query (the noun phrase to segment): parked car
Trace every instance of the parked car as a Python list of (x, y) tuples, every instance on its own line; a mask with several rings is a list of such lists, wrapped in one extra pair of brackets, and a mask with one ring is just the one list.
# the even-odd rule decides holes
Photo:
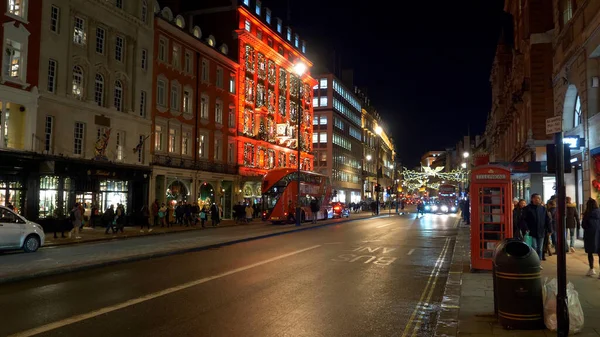
[(335, 203), (332, 203), (333, 215), (334, 219), (336, 217), (349, 217), (350, 215), (350, 210), (344, 203), (338, 202), (333, 202)]
[(34, 222), (28, 220), (6, 207), (0, 205), (0, 250), (18, 249), (22, 249), (26, 252), (33, 252), (37, 251), (39, 247), (43, 246), (45, 238), (44, 232), (42, 226)]

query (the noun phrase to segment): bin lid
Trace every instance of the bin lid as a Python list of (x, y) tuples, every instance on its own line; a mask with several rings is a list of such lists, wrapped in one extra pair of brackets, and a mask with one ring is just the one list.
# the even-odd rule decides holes
[(505, 243), (500, 251), (497, 251), (494, 260), (496, 268), (515, 270), (535, 268), (539, 268), (540, 264), (540, 260), (536, 252), (528, 245), (526, 243), (519, 240), (512, 240)]

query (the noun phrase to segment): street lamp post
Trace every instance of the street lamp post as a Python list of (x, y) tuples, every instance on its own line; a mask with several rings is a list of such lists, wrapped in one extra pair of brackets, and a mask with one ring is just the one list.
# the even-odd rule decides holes
[(379, 196), (381, 192), (381, 187), (379, 184), (379, 173), (380, 165), (379, 167), (380, 153), (380, 147), (381, 149), (380, 143), (382, 130), (381, 126), (377, 125), (375, 128), (375, 132), (377, 135), (377, 150), (376, 169), (377, 167), (376, 173), (377, 177), (376, 178), (376, 183), (377, 187), (376, 194), (376, 205), (377, 203), (376, 211), (376, 215), (379, 215), (379, 211), (380, 205), (379, 200)]
[(301, 121), (302, 123), (301, 86), (302, 82), (301, 78), (305, 71), (306, 71), (307, 67), (303, 62), (297, 61), (294, 65), (293, 69), (294, 73), (298, 76), (297, 86), (298, 90), (297, 91), (298, 97), (297, 112), (296, 117), (297, 115), (297, 190), (296, 213), (296, 226), (301, 226), (301, 193), (300, 189), (301, 179), (300, 177), (301, 173), (300, 167), (301, 161)]
[[(371, 161), (372, 157), (370, 154), (367, 154), (363, 160), (362, 170), (361, 175), (363, 177), (362, 190), (362, 199), (365, 200), (365, 183), (369, 182), (370, 184), (368, 173), (369, 172), (366, 168), (366, 163)], [(367, 172), (367, 174), (364, 173)], [(366, 158), (366, 162), (365, 161)]]

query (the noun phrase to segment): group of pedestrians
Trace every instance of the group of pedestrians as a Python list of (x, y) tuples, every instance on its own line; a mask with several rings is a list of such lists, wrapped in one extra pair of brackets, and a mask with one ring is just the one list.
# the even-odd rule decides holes
[(531, 246), (536, 252), (542, 261), (546, 260), (546, 255), (552, 256), (551, 248), (556, 248), (557, 235), (563, 235), (566, 252), (575, 252), (575, 239), (580, 226), (584, 231), (584, 249), (588, 256), (589, 270), (586, 276), (593, 276), (597, 274), (594, 268), (594, 253), (600, 257), (600, 211), (597, 201), (591, 198), (587, 201), (582, 220), (576, 206), (570, 197), (566, 197), (565, 228), (565, 233), (557, 233), (557, 225), (558, 217), (556, 196), (551, 197), (544, 206), (540, 194), (534, 193), (528, 206), (524, 199), (517, 199), (513, 200), (514, 207), (513, 212), (513, 234), (514, 238), (526, 239), (526, 235), (531, 237)]

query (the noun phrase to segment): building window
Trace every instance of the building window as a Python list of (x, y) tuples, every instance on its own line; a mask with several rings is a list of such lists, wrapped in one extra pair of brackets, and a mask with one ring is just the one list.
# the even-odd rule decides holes
[(563, 13), (563, 25), (567, 24), (571, 19), (573, 14), (573, 10), (572, 1), (574, 0), (564, 0), (562, 1)]
[(123, 7), (123, 3), (122, 0), (116, 0), (116, 7), (120, 9), (124, 8)]
[(176, 144), (177, 139), (176, 130), (173, 128), (169, 128), (169, 142), (168, 147), (169, 145), (168, 152), (173, 153), (175, 153), (177, 149)]
[(141, 54), (141, 67), (143, 70), (147, 70), (147, 69), (148, 63), (147, 65), (148, 59), (148, 52), (146, 49), (142, 49)]
[(174, 81), (171, 85), (171, 95), (170, 99), (171, 99), (170, 105), (171, 109), (175, 111), (179, 111), (180, 107), (180, 98), (179, 93), (180, 95), (180, 89), (179, 85), (175, 82)]
[(209, 82), (209, 61), (205, 59), (203, 59), (202, 62), (202, 81), (205, 82)]
[(53, 131), (54, 117), (52, 116), (46, 116), (44, 130), (44, 149), (46, 153), (52, 153), (52, 149)]
[(114, 104), (115, 108), (119, 111), (123, 111), (123, 89), (122, 82), (120, 81), (116, 81), (115, 83), (114, 96)]
[(164, 38), (160, 38), (159, 41), (158, 59), (163, 62), (165, 62), (167, 61), (166, 50), (167, 46), (167, 42)]
[(104, 106), (104, 79), (102, 75), (100, 74), (96, 74), (95, 77), (94, 97), (96, 104), (100, 106)]
[(249, 0), (245, 0), (243, 1), (244, 5), (249, 6)]
[(117, 131), (116, 136), (116, 157), (117, 161), (122, 161), (123, 159), (123, 152), (125, 140), (125, 132), (123, 131)]
[(302, 41), (302, 53), (306, 53), (306, 42), (304, 41)]
[(266, 22), (269, 24), (271, 24), (271, 10), (267, 9), (266, 10)]
[(273, 39), (269, 38), (267, 38), (267, 43), (269, 47), (273, 48), (274, 44)]
[(292, 33), (292, 31), (290, 27), (287, 28), (287, 33), (286, 37), (288, 41), (291, 41)]
[(206, 96), (202, 96), (201, 99), (200, 107), (201, 109), (200, 114), (202, 119), (207, 119), (209, 118), (208, 109), (209, 104), (208, 97)]
[(83, 72), (80, 66), (76, 66), (73, 68), (72, 81), (72, 92), (73, 96), (79, 99), (82, 99), (83, 95)]
[(320, 96), (319, 101), (319, 106), (327, 106), (328, 102), (327, 96)]
[(172, 64), (175, 69), (179, 70), (180, 68), (180, 46), (176, 45), (173, 45), (172, 50)]
[(277, 19), (277, 24), (276, 26), (277, 32), (281, 34), (282, 32), (282, 20), (278, 18)]
[(328, 85), (328, 79), (326, 78), (321, 78), (319, 81), (320, 89), (326, 89)]
[(182, 155), (188, 155), (190, 154), (189, 149), (189, 140), (191, 136), (191, 133), (189, 132), (183, 132), (182, 137), (182, 152), (181, 150)]
[(261, 4), (260, 0), (256, 0), (255, 14), (256, 13), (259, 17), (261, 14)]
[(60, 11), (59, 7), (52, 5), (51, 8), (51, 12), (50, 29), (52, 32), (59, 33), (60, 15)]
[(85, 128), (85, 124), (81, 122), (75, 122), (74, 129), (74, 133), (73, 154), (76, 155), (83, 155), (83, 145)]
[(146, 91), (141, 91), (140, 94), (140, 102), (139, 113), (140, 117), (146, 117), (146, 108), (147, 96)]
[(148, 11), (147, 0), (142, 0), (141, 10), (140, 17), (142, 22), (147, 23), (147, 13)]
[(166, 82), (163, 80), (159, 79), (157, 82), (157, 100), (156, 104), (160, 106), (166, 106)]
[(57, 61), (52, 59), (49, 59), (48, 68), (48, 76), (47, 91), (50, 93), (55, 93), (56, 89), (56, 83), (57, 65)]
[(215, 123), (218, 124), (222, 124), (223, 120), (223, 105), (222, 101), (218, 100), (217, 100), (215, 104)]
[(320, 133), (319, 134), (319, 143), (327, 143), (327, 132), (322, 132)]
[(81, 45), (84, 45), (86, 41), (85, 26), (85, 20), (79, 17), (75, 17), (74, 26), (74, 32), (73, 39), (74, 43)]
[(26, 0), (8, 0), (8, 12), (13, 15), (25, 18), (26, 4)]
[(313, 107), (318, 107), (318, 102), (319, 98), (317, 97), (313, 97)]
[(295, 34), (294, 39), (294, 44), (296, 48), (299, 48), (299, 35), (297, 34)]
[(234, 93), (236, 92), (235, 77), (234, 75), (230, 75), (229, 84), (229, 91), (230, 93)]
[(118, 61), (122, 62), (123, 60), (124, 43), (124, 39), (122, 37), (118, 36), (116, 37), (115, 54), (115, 59)]
[(161, 125), (155, 125), (155, 150), (158, 151), (163, 151), (163, 130)]
[(580, 97), (578, 94), (576, 97), (574, 111), (573, 123), (573, 127), (575, 127), (579, 126), (582, 122), (582, 115), (581, 106)]
[(216, 74), (217, 78), (216, 79), (216, 86), (219, 88), (223, 88), (223, 69), (219, 67), (217, 67)]
[(235, 163), (235, 143), (230, 143), (232, 142), (228, 143), (228, 163), (233, 164)]
[(138, 144), (136, 148), (138, 157), (137, 158), (138, 163), (143, 164), (144, 150), (144, 145), (146, 138), (144, 135), (139, 135), (139, 139)]
[(190, 90), (184, 90), (183, 99), (183, 112), (188, 114), (192, 113), (191, 104), (192, 100), (191, 99), (191, 94)]
[(221, 161), (222, 159), (222, 139), (215, 137), (214, 144), (214, 160), (217, 161)]
[(102, 28), (98, 27), (96, 30), (96, 52), (100, 54), (104, 54), (105, 44), (105, 30)]
[(206, 143), (208, 137), (205, 135), (203, 134), (198, 137), (198, 152), (199, 158), (207, 158)]
[(190, 52), (186, 51), (185, 56), (185, 58), (184, 63), (185, 61), (184, 67), (185, 67), (184, 69), (186, 73), (192, 73), (192, 55)]
[(13, 40), (7, 39), (5, 48), (4, 69), (4, 75), (16, 79), (20, 79), (22, 75), (22, 50), (22, 44)]
[(244, 26), (246, 31), (250, 32), (251, 30), (251, 25), (250, 21), (246, 19), (245, 22), (245, 26)]
[(235, 107), (234, 103), (229, 105), (228, 118), (228, 124), (229, 128), (235, 128), (236, 124)]
[(326, 125), (328, 124), (328, 120), (327, 116), (323, 116), (325, 115), (321, 116), (320, 117), (320, 125)]

